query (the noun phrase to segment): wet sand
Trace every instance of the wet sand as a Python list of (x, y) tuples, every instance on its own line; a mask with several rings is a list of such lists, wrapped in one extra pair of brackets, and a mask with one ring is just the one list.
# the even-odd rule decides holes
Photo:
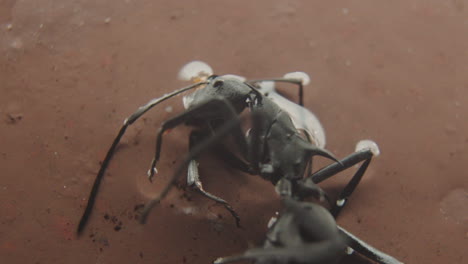
[[(135, 209), (159, 191), (186, 153), (189, 128), (179, 128), (166, 135), (158, 177), (152, 185), (145, 178), (154, 150), (155, 134), (162, 121), (182, 111), (180, 96), (155, 109), (129, 128), (103, 182), (94, 213), (83, 236), (78, 239), (74, 232), (101, 161), (124, 119), (147, 101), (187, 84), (176, 79), (179, 68), (189, 61), (197, 59), (208, 62), (218, 74), (231, 73), (253, 78), (278, 77), (287, 72), (300, 70), (311, 74), (312, 81), (305, 91), (305, 105), (319, 117), (327, 133), (327, 148), (340, 158), (350, 154), (359, 140), (369, 138), (378, 142), (382, 154), (372, 162), (367, 174), (338, 220), (339, 224), (373, 245), (406, 263), (466, 263), (468, 236), (468, 177), (466, 170), (468, 135), (468, 2), (461, 0), (444, 1), (422, 0), (380, 2), (368, 1), (231, 1), (227, 3), (206, 0), (171, 3), (145, 0), (100, 1), (0, 0), (0, 259), (6, 263), (209, 263), (219, 256), (231, 255), (261, 244), (268, 220), (280, 206), (272, 186), (258, 177), (244, 175), (227, 167), (213, 155), (207, 154), (200, 161), (205, 188), (229, 201), (240, 215), (243, 229), (236, 228), (234, 221), (224, 209), (179, 185), (152, 213), (147, 224), (142, 227), (135, 219)], [(348, 172), (322, 184), (328, 191), (336, 193), (347, 181)], [(369, 263), (360, 258), (346, 258), (341, 263)], [(296, 92), (285, 88), (286, 93), (295, 99)]]

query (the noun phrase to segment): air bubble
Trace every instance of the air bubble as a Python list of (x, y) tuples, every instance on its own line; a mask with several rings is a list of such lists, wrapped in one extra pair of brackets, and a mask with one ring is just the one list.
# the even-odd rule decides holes
[(291, 79), (293, 79), (301, 81), (302, 85), (308, 85), (310, 82), (310, 78), (308, 74), (304, 72), (292, 72), (284, 75), (284, 78)]
[(181, 80), (186, 81), (192, 81), (197, 82), (202, 81), (206, 81), (207, 77), (211, 76), (213, 74), (213, 70), (212, 69), (209, 65), (204, 62), (200, 61), (192, 61), (183, 66), (180, 70), (178, 74), (178, 78)]
[(336, 201), (336, 205), (340, 207), (342, 207), (345, 203), (345, 199), (340, 199)]
[(264, 94), (269, 93), (275, 92), (275, 82), (271, 81), (263, 81), (258, 84), (260, 87), (260, 89)]
[(16, 50), (18, 50), (22, 49), (24, 45), (22, 40), (18, 38), (14, 39), (10, 44), (10, 47)]
[(380, 151), (378, 146), (374, 141), (370, 140), (362, 140), (358, 142), (356, 146), (355, 151), (367, 150), (367, 149), (369, 150), (376, 156), (380, 155)]
[(198, 212), (197, 208), (193, 207), (183, 207), (181, 208), (180, 209), (180, 210), (183, 214), (190, 215), (196, 214)]
[(460, 188), (452, 190), (442, 198), (444, 199), (439, 203), (440, 207), (439, 209), (445, 219), (449, 220), (458, 224), (464, 224), (468, 223), (468, 194), (467, 190)]

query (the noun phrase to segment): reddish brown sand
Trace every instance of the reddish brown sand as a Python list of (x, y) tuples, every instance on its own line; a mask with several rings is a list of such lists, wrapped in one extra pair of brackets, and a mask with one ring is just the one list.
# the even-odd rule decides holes
[[(201, 170), (206, 189), (227, 199), (241, 215), (243, 229), (236, 228), (232, 219), (221, 207), (191, 192), (177, 188), (152, 213), (147, 225), (141, 226), (134, 219), (134, 208), (158, 192), (187, 151), (188, 128), (176, 129), (167, 135), (156, 181), (150, 185), (145, 177), (153, 152), (156, 131), (161, 121), (181, 111), (181, 96), (152, 111), (130, 128), (104, 180), (95, 210), (83, 237), (76, 239), (74, 232), (99, 164), (123, 120), (145, 102), (186, 84), (176, 80), (177, 71), (183, 64), (195, 59), (206, 60), (219, 74), (232, 73), (254, 78), (282, 76), (286, 72), (301, 70), (311, 74), (312, 84), (306, 88), (305, 104), (321, 118), (327, 133), (329, 149), (339, 157), (351, 154), (358, 139), (371, 138), (378, 142), (383, 154), (375, 160), (338, 221), (341, 225), (375, 246), (407, 263), (468, 263), (468, 176), (466, 172), (468, 136), (468, 0), (347, 1), (203, 1), (93, 0), (0, 0), (0, 263), (211, 263), (216, 257), (238, 253), (261, 243), (266, 229), (266, 222), (280, 206), (270, 183), (228, 168), (211, 154), (201, 159)], [(325, 189), (335, 192), (346, 183), (348, 172), (324, 184)], [(359, 258), (347, 258), (341, 263), (368, 263)], [(173, 106), (172, 114), (165, 111), (167, 106)]]

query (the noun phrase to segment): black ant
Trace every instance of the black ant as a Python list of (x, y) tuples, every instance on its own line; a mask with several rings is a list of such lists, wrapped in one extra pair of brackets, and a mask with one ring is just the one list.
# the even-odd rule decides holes
[(282, 199), (284, 207), (283, 211), (279, 215), (272, 218), (268, 224), (268, 229), (263, 247), (250, 249), (240, 255), (220, 258), (214, 261), (214, 264), (222, 264), (247, 260), (253, 260), (257, 264), (300, 264), (323, 263), (337, 263), (343, 256), (356, 252), (380, 264), (402, 264), (400, 261), (374, 248), (336, 224), (335, 220), (328, 210), (317, 204), (310, 202), (301, 202), (286, 196)]
[[(156, 171), (156, 165), (159, 160), (164, 132), (181, 124), (189, 125), (196, 128), (190, 134), (189, 152), (159, 196), (148, 203), (143, 210), (140, 220), (143, 224), (151, 208), (166, 196), (176, 179), (188, 165), (188, 184), (205, 196), (225, 206), (234, 217), (239, 226), (239, 216), (226, 201), (204, 190), (199, 175), (196, 157), (208, 147), (216, 147), (225, 161), (234, 167), (246, 173), (259, 175), (273, 183), (285, 202), (286, 210), (268, 233), (283, 233), (290, 238), (280, 242), (287, 246), (293, 241), (307, 237), (319, 240), (323, 239), (328, 245), (331, 253), (298, 254), (292, 257), (310, 261), (324, 257), (334, 259), (341, 255), (332, 252), (341, 251), (349, 239), (355, 247), (366, 253), (366, 247), (356, 238), (338, 227), (334, 220), (361, 179), (375, 152), (367, 146), (339, 161), (329, 152), (323, 148), (324, 140), (316, 130), (306, 125), (297, 123), (304, 115), (311, 116), (302, 106), (303, 79), (295, 77), (263, 80), (246, 81), (234, 76), (216, 76), (206, 72), (200, 76), (210, 76), (194, 84), (152, 100), (126, 119), (109, 149), (96, 178), (84, 213), (78, 227), (78, 234), (82, 231), (92, 210), (101, 180), (120, 140), (128, 127), (154, 106), (174, 96), (192, 89), (200, 88), (183, 99), (186, 111), (162, 123), (157, 136), (156, 151), (148, 175), (150, 181)], [(329, 201), (328, 195), (316, 184), (362, 161), (364, 161), (331, 208), (330, 212), (317, 204), (296, 202), (310, 196)], [(265, 82), (285, 82), (299, 85), (299, 105), (283, 103), (272, 90), (264, 87)], [(311, 159), (315, 154), (331, 159), (334, 163), (314, 173), (311, 173)], [(240, 114), (246, 109), (250, 110), (251, 128), (245, 137), (240, 125)], [(239, 149), (237, 155), (221, 141), (228, 135), (232, 137)], [(275, 248), (269, 256), (275, 259), (284, 259)], [(302, 233), (298, 229), (307, 228), (307, 232)], [(327, 232), (318, 230), (321, 227), (326, 227)], [(288, 255), (294, 255), (294, 251), (288, 251)], [(284, 261), (278, 263), (296, 263)]]
[[(85, 210), (78, 227), (78, 235), (83, 230), (91, 213), (101, 180), (120, 140), (128, 127), (154, 106), (176, 95), (195, 88), (200, 88), (183, 99), (186, 111), (164, 122), (158, 132), (155, 155), (148, 173), (150, 180), (156, 171), (156, 165), (160, 157), (163, 133), (181, 124), (186, 124), (195, 127), (190, 136), (190, 149), (187, 159), (172, 177), (158, 197), (152, 200), (145, 206), (140, 221), (144, 223), (151, 208), (166, 196), (178, 176), (188, 165), (188, 184), (203, 195), (225, 206), (236, 220), (238, 227), (240, 219), (238, 215), (226, 201), (204, 190), (199, 176), (196, 158), (207, 147), (216, 146), (219, 150), (220, 156), (228, 163), (244, 172), (259, 175), (275, 184), (282, 195), (292, 196), (293, 194), (302, 198), (313, 196), (323, 199), (328, 198), (316, 183), (360, 162), (365, 161), (340, 195), (332, 211), (335, 216), (342, 207), (359, 182), (372, 158), (371, 150), (357, 152), (344, 159), (339, 161), (328, 151), (314, 144), (308, 136), (302, 136), (293, 121), (291, 114), (268, 96), (262, 93), (258, 85), (266, 81), (294, 83), (299, 86), (300, 102), (302, 102), (303, 80), (296, 78), (285, 78), (264, 80), (246, 81), (230, 76), (218, 76), (203, 72), (208, 77), (194, 84), (152, 100), (126, 119), (109, 149), (96, 178)], [(320, 155), (337, 162), (313, 174), (310, 173), (311, 159), (313, 155)], [(240, 125), (239, 114), (245, 110), (249, 109), (252, 126), (245, 137)], [(232, 136), (238, 147), (240, 158), (220, 141), (220, 134)]]

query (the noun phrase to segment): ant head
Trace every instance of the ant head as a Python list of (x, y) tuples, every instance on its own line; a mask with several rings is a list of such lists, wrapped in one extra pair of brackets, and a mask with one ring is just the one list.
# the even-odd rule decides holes
[(211, 100), (221, 98), (227, 100), (239, 111), (245, 107), (247, 96), (251, 90), (251, 88), (238, 78), (231, 75), (224, 75), (220, 76), (214, 75), (210, 75), (206, 81), (206, 85), (183, 97), (183, 102), (186, 109), (199, 105), (203, 104)]
[(216, 98), (221, 98), (229, 101), (239, 113), (245, 107), (247, 98), (250, 92), (256, 90), (245, 83), (245, 78), (241, 76), (230, 74), (218, 76), (213, 74), (212, 68), (206, 63), (199, 61), (193, 61), (183, 66), (179, 73), (179, 79), (187, 81), (197, 82), (201, 84), (206, 84), (205, 86), (200, 85), (194, 92), (183, 97), (183, 104), (186, 109), (199, 105), (201, 105)]

